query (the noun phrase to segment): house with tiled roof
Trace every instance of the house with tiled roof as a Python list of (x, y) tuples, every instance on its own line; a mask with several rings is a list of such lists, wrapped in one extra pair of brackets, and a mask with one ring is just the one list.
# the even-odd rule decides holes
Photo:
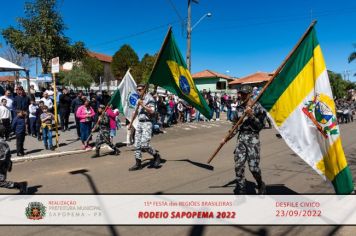
[[(115, 78), (111, 70), (111, 68), (112, 56), (111, 56), (104, 54), (91, 51), (89, 51), (88, 54), (91, 57), (98, 59), (103, 65), (104, 69), (104, 73), (101, 79), (101, 85), (104, 89), (113, 90), (113, 88), (109, 88), (109, 86), (117, 86), (118, 82)], [(61, 67), (62, 70), (71, 70), (73, 67), (74, 62), (65, 62)], [(96, 87), (93, 83), (93, 89), (98, 89), (100, 88)]]
[(244, 77), (234, 80), (230, 82), (229, 83), (229, 87), (230, 85), (231, 89), (238, 89), (243, 85), (249, 85), (252, 87), (262, 87), (272, 78), (273, 74), (264, 72), (257, 72)]
[(204, 89), (207, 93), (208, 91), (215, 92), (226, 92), (229, 90), (228, 83), (234, 80), (233, 79), (233, 78), (227, 75), (209, 70), (205, 70), (203, 71), (192, 74), (192, 77), (199, 91), (204, 91)]

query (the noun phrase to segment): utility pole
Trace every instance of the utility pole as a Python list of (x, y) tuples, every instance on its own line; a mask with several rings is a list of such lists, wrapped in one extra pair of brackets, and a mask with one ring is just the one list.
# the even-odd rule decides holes
[(188, 8), (187, 25), (187, 49), (186, 58), (187, 66), (190, 73), (191, 71), (191, 30), (191, 0), (188, 0)]

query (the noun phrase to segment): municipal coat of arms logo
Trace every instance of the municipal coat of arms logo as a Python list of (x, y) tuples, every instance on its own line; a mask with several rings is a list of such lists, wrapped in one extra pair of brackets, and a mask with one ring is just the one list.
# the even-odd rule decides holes
[(25, 214), (28, 219), (35, 220), (39, 220), (44, 218), (46, 214), (46, 207), (40, 202), (30, 202), (26, 208)]
[(137, 100), (139, 99), (139, 95), (135, 92), (130, 92), (127, 97), (127, 101), (130, 108), (135, 108), (136, 106)]
[(304, 113), (312, 122), (316, 126), (318, 130), (326, 140), (330, 136), (339, 134), (335, 110), (335, 105), (333, 100), (328, 96), (324, 94), (316, 94), (313, 99), (305, 103), (302, 109)]

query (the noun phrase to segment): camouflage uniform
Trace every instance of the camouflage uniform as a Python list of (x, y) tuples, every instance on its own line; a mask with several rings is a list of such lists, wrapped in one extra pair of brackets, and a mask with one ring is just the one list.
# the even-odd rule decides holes
[[(150, 141), (152, 136), (152, 121), (153, 115), (151, 115), (144, 109), (140, 106), (138, 110), (138, 122), (135, 133), (135, 153), (136, 165), (129, 169), (130, 171), (135, 170), (141, 169), (142, 152), (147, 152), (154, 157), (154, 167), (158, 167), (160, 163), (160, 157), (157, 150), (156, 150), (150, 145)], [(155, 112), (155, 101), (151, 94), (147, 93), (142, 100), (143, 100), (143, 105), (148, 107)]]
[(110, 140), (110, 127), (109, 118), (107, 114), (105, 113), (106, 114), (102, 115), (98, 124), (99, 130), (99, 132), (96, 137), (95, 148), (96, 146), (96, 152), (94, 156), (92, 157), (98, 157), (100, 154), (100, 149), (101, 145), (106, 143), (106, 144), (110, 146), (111, 149), (113, 149), (113, 154), (119, 154), (120, 151), (118, 149)]
[[(251, 117), (246, 116), (243, 122), (238, 129), (237, 144), (236, 148), (234, 152), (235, 168), (237, 184), (236, 186), (235, 193), (246, 193), (246, 182), (244, 173), (245, 171), (245, 163), (247, 160), (250, 171), (256, 180), (258, 185), (259, 193), (264, 193), (265, 189), (265, 186), (262, 180), (261, 171), (259, 166), (260, 160), (260, 147), (259, 132), (263, 129), (264, 125), (265, 114), (262, 107), (259, 103), (256, 103), (253, 108), (253, 116)], [(246, 108), (246, 104), (242, 104), (237, 107), (235, 112), (233, 121), (237, 122), (238, 120), (243, 114)]]
[(15, 188), (20, 190), (20, 193), (27, 193), (27, 182), (20, 182), (20, 183), (9, 181), (6, 180), (7, 172), (11, 172), (12, 168), (12, 166), (11, 155), (9, 146), (6, 142), (6, 141), (1, 138), (0, 139), (0, 188), (6, 188), (13, 189)]

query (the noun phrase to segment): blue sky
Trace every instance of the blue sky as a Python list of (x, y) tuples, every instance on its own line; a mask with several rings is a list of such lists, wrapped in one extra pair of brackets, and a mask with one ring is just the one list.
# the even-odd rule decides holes
[[(318, 37), (328, 69), (343, 74), (348, 71), (351, 80), (356, 81), (352, 75), (356, 73), (356, 61), (350, 64), (346, 61), (349, 55), (356, 47), (356, 1), (352, 0), (304, 0), (294, 1), (272, 0), (268, 1), (258, 0), (200, 0), (198, 4), (192, 3), (192, 24), (196, 23), (204, 14), (211, 12), (213, 17), (203, 19), (194, 29), (192, 33), (192, 73), (208, 69), (238, 77), (242, 77), (258, 71), (272, 72), (278, 67), (309, 25), (312, 19), (318, 20), (316, 27)], [(159, 50), (169, 25), (172, 25), (175, 38), (184, 57), (186, 53), (186, 34), (181, 22), (187, 18), (187, 0), (132, 0), (128, 1), (118, 0), (58, 0), (58, 7), (68, 28), (64, 33), (74, 41), (83, 41), (90, 50), (106, 54), (112, 55), (125, 43), (131, 45), (141, 58), (145, 53), (154, 54)], [(23, 10), (24, 0), (2, 0), (2, 6), (0, 10), (0, 29), (10, 26), (17, 26), (16, 17), (23, 16)], [(0, 36), (0, 42), (5, 43)]]

